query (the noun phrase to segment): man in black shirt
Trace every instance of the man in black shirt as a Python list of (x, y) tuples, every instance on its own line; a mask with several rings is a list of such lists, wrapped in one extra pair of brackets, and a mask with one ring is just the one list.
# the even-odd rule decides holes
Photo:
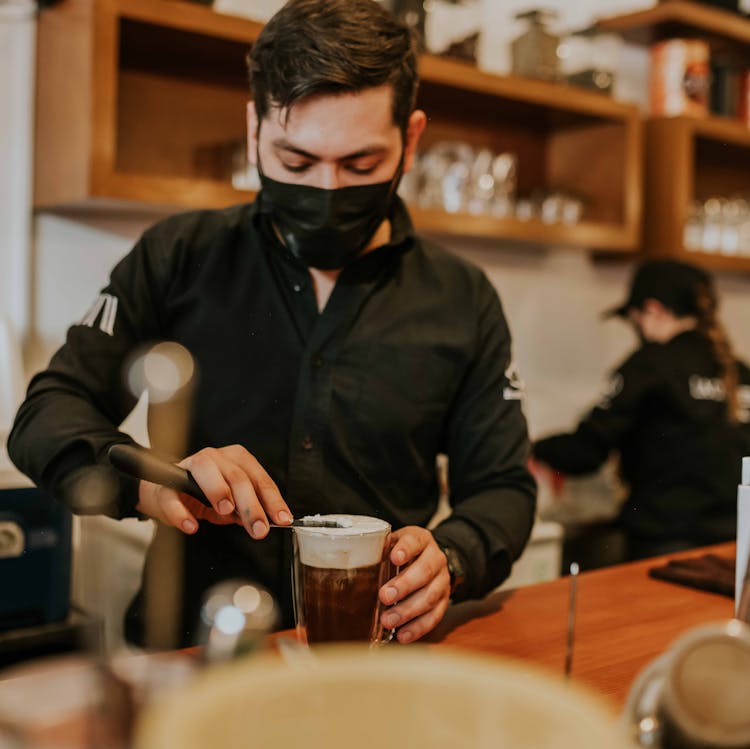
[[(172, 339), (191, 351), (200, 372), (184, 467), (188, 467), (212, 503), (212, 510), (166, 487), (119, 477), (116, 503), (100, 510), (119, 518), (141, 513), (185, 532), (182, 641), (191, 641), (201, 594), (212, 582), (232, 576), (251, 576), (271, 589), (280, 601), (286, 626), (291, 625), (290, 534), (267, 527), (305, 514), (335, 512), (377, 515), (396, 527), (391, 559), (402, 571), (381, 589), (385, 627), (398, 627), (399, 642), (416, 641), (440, 622), (450, 599), (482, 596), (505, 579), (529, 536), (536, 488), (525, 466), (528, 452), (526, 428), (511, 362), (510, 335), (496, 293), (480, 271), (415, 236), (406, 209), (395, 193), (401, 175), (410, 168), (427, 117), (414, 107), (417, 81), (415, 45), (409, 32), (372, 0), (292, 0), (266, 26), (249, 56), (255, 106), (248, 106), (249, 151), (261, 174), (262, 190), (253, 204), (175, 216), (152, 227), (114, 270), (97, 310), (69, 329), (66, 343), (31, 384), (8, 443), (15, 464), (78, 512), (93, 511), (82, 489), (91, 474), (113, 476), (105, 457), (110, 445), (130, 439), (116, 429), (135, 401), (120, 385), (123, 363), (136, 345), (148, 340)], [(452, 515), (431, 532), (424, 528), (437, 507), (436, 454), (449, 455)], [(135, 641), (142, 638), (141, 600), (129, 611), (128, 634)], [(158, 533), (146, 565), (150, 567), (160, 542)]]

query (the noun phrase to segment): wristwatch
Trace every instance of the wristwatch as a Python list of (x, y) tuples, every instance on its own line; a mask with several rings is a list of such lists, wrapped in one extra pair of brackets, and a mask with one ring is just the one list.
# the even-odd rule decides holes
[(446, 545), (439, 545), (446, 557), (447, 567), (450, 578), (450, 591), (452, 597), (456, 591), (465, 581), (465, 571), (463, 562), (461, 556), (453, 547)]

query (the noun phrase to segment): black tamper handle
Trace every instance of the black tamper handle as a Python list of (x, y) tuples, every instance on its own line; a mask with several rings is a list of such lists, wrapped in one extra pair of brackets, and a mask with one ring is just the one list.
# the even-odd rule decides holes
[(115, 444), (109, 448), (108, 457), (112, 465), (121, 472), (127, 475), (171, 488), (183, 493), (190, 495), (208, 507), (212, 506), (210, 502), (190, 472), (158, 456), (149, 449), (130, 444)]

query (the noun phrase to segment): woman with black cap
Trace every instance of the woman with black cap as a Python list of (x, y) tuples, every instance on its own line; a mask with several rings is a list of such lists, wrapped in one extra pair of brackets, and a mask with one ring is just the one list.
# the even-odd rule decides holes
[(628, 558), (636, 559), (734, 538), (736, 531), (736, 495), (743, 455), (750, 455), (750, 369), (734, 357), (727, 335), (717, 317), (717, 296), (710, 276), (696, 267), (675, 261), (652, 261), (637, 268), (627, 301), (604, 315), (622, 317), (634, 326), (643, 344), (612, 374), (606, 395), (572, 433), (550, 436), (535, 443), (534, 458), (563, 474), (578, 475), (595, 472), (614, 450), (619, 452), (621, 474), (630, 492), (616, 523), (625, 533)]

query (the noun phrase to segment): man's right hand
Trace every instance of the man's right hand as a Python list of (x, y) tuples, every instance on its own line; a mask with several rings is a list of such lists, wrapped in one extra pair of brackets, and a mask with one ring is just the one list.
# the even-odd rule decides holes
[(242, 524), (253, 539), (262, 539), (267, 535), (269, 518), (276, 524), (287, 525), (292, 522), (292, 514), (282, 497), (275, 483), (253, 455), (239, 444), (220, 448), (206, 448), (184, 459), (178, 465), (189, 470), (213, 506), (208, 508), (191, 496), (163, 486), (142, 480), (139, 486), (139, 500), (135, 510), (189, 534), (198, 531), (198, 520), (202, 519), (217, 524)]

